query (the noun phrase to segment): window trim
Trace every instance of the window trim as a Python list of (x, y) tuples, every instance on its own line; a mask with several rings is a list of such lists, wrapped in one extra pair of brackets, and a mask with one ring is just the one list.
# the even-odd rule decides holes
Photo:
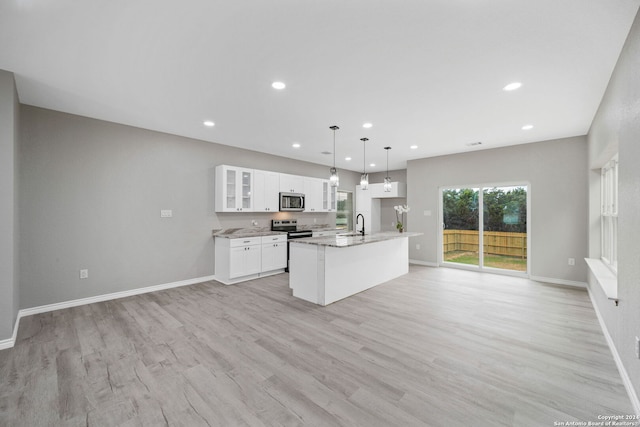
[(615, 275), (617, 275), (617, 260), (618, 224), (618, 156), (617, 154), (601, 168), (601, 211), (600, 219), (601, 241), (600, 248), (601, 254), (600, 258), (604, 265)]

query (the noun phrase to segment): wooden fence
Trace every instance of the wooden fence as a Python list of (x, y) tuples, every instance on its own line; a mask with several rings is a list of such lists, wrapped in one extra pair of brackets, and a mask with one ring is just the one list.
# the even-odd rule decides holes
[[(512, 256), (519, 257), (524, 260), (527, 256), (527, 233), (505, 232), (484, 232), (484, 254), (490, 254)], [(443, 248), (445, 253), (453, 251), (460, 251), (477, 252), (479, 244), (479, 232), (472, 230), (443, 230)]]

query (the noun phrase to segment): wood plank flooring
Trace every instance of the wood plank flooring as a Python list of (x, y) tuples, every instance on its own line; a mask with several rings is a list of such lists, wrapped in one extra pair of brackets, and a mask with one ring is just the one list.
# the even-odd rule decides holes
[(455, 270), (412, 266), (409, 274), (324, 308), (292, 298), (285, 274), (229, 286), (210, 282), (22, 318), (15, 348), (0, 351), (0, 426), (299, 426), (551, 426), (560, 421), (597, 421), (598, 415), (632, 414), (630, 403), (586, 292), (517, 278)]

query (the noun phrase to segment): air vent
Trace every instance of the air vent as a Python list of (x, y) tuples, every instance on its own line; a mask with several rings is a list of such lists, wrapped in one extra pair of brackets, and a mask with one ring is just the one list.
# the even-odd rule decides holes
[(474, 142), (466, 144), (468, 146), (477, 146), (482, 145), (482, 142), (478, 141), (479, 142)]
[(333, 153), (327, 151), (323, 151), (323, 152), (320, 153), (324, 155), (329, 155)]

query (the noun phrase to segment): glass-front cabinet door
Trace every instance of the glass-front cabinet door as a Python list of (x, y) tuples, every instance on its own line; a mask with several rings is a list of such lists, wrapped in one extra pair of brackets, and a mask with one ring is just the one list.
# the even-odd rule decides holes
[(216, 167), (216, 211), (221, 212), (230, 212), (251, 211), (253, 208), (253, 170), (224, 165)]
[(241, 210), (252, 210), (252, 204), (253, 170), (244, 170), (240, 169), (239, 173), (241, 180), (240, 196), (241, 200)]
[(322, 191), (322, 210), (326, 212), (332, 212), (336, 211), (337, 195), (337, 187), (332, 187), (329, 180), (323, 180)]
[(225, 206), (225, 210), (235, 211), (238, 204), (237, 201), (237, 185), (238, 177), (237, 179), (238, 170), (229, 168), (226, 171), (226, 187), (225, 185), (226, 195), (225, 199), (226, 201)]

